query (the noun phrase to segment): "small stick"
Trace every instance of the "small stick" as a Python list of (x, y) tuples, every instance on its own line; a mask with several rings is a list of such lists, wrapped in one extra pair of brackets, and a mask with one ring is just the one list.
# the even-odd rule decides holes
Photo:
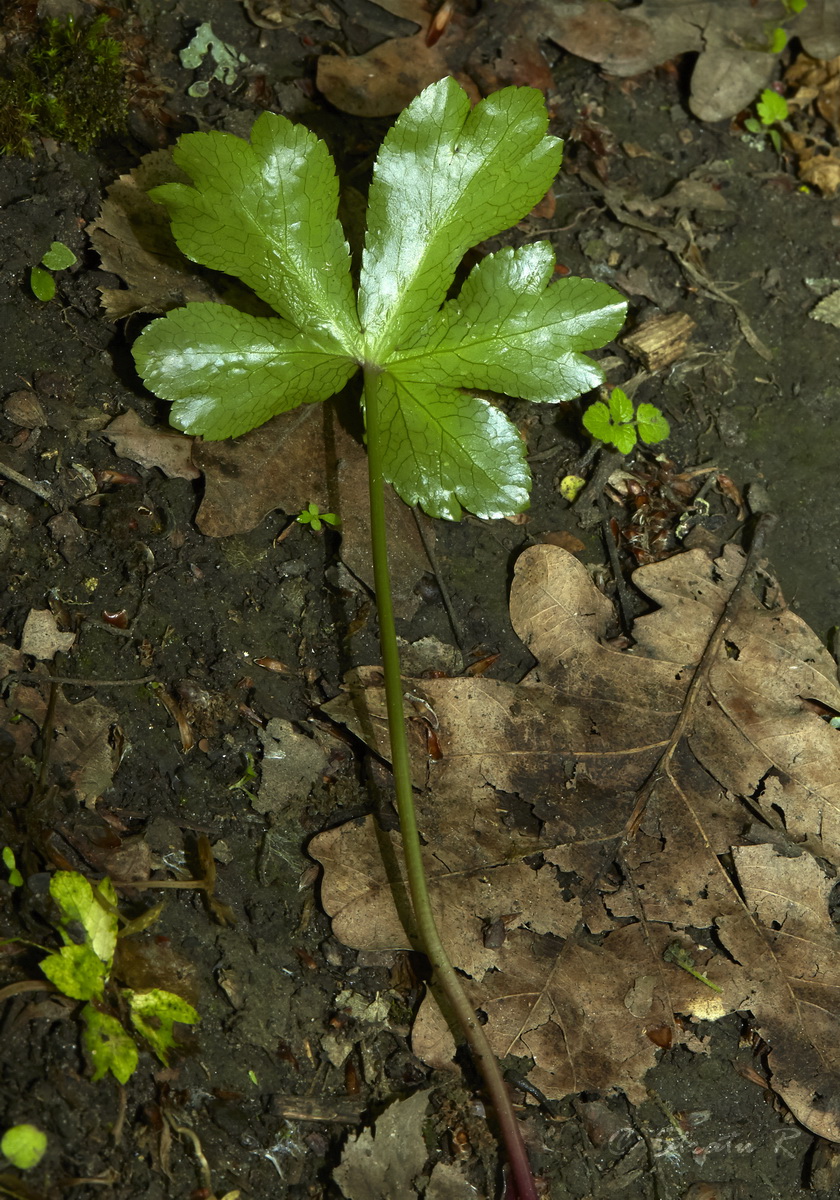
[(0, 475), (28, 490), (56, 507), (52, 489), (49, 484), (31, 480), (0, 460)]
[(603, 539), (607, 550), (615, 581), (623, 630), (624, 634), (629, 634), (633, 623), (633, 616), (631, 595), (624, 578), (617, 546), (613, 537), (603, 491), (598, 494), (597, 500), (601, 519)]
[(59, 684), (70, 684), (79, 686), (102, 687), (115, 687), (158, 682), (154, 676), (148, 676), (129, 679), (99, 679), (83, 677), (63, 677), (40, 674), (36, 672), (22, 672), (16, 677), (39, 680)]
[(441, 574), (435, 552), (428, 538), (424, 529), (416, 506), (412, 506), (412, 513), (427, 557), (434, 573), (448, 619), (464, 664), (466, 666), (468, 655), (463, 642), (459, 626), (446, 585)]

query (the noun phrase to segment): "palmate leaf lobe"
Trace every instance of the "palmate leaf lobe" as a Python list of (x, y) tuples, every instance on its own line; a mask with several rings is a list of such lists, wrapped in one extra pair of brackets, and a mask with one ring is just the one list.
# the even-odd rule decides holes
[(519, 221), (549, 188), (562, 159), (562, 142), (548, 135), (543, 96), (533, 88), (505, 88), (471, 108), (466, 94), (451, 77), (427, 88), (400, 116), (380, 149), (369, 194), (368, 229), (357, 298), (353, 296), (347, 247), (337, 216), (338, 189), (333, 166), (323, 142), (276, 114), (263, 114), (254, 125), (250, 142), (222, 133), (184, 135), (174, 155), (195, 185), (169, 184), (154, 189), (153, 196), (168, 208), (179, 249), (199, 264), (239, 276), (278, 316), (255, 316), (220, 304), (189, 304), (148, 325), (133, 348), (138, 371), (155, 394), (174, 402), (171, 421), (182, 430), (213, 440), (239, 436), (282, 412), (332, 396), (362, 367), (367, 398), (375, 387), (384, 425), (383, 472), (402, 498), (436, 516), (458, 519), (464, 506), (482, 517), (510, 515), (527, 508), (530, 478), (520, 433), (497, 406), (473, 393), (478, 388), (544, 403), (570, 399), (602, 381), (602, 371), (583, 353), (613, 338), (624, 320), (625, 302), (603, 283), (569, 278), (550, 285), (555, 256), (547, 242), (499, 252), (474, 267), (457, 299), (444, 301), (460, 261), (468, 248)]

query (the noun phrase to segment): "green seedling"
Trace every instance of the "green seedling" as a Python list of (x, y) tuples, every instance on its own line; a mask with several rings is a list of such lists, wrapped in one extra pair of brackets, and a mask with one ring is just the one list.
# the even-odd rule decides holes
[[(779, 54), (785, 49), (788, 43), (788, 34), (783, 24), (768, 28), (768, 49), (770, 53)], [(789, 18), (799, 14), (807, 7), (807, 0), (780, 0)]]
[(512, 1171), (512, 1197), (535, 1200), (536, 1192), (516, 1119), (496, 1059), (440, 940), (429, 900), (416, 825), (387, 553), (383, 485), (386, 480), (408, 504), (418, 504), (432, 516), (457, 520), (465, 507), (484, 519), (514, 515), (528, 506), (530, 479), (523, 438), (501, 409), (475, 393), (479, 389), (539, 402), (567, 401), (602, 382), (603, 372), (584, 353), (614, 338), (624, 320), (626, 302), (606, 284), (586, 279), (552, 279), (556, 257), (545, 241), (488, 255), (471, 270), (456, 297), (445, 299), (465, 251), (525, 217), (550, 186), (562, 160), (562, 142), (548, 135), (543, 95), (531, 88), (509, 87), (471, 107), (467, 95), (451, 77), (428, 87), (399, 117), (379, 150), (368, 197), (367, 232), (358, 288), (354, 293), (348, 244), (337, 217), (338, 185), (328, 150), (311, 132), (272, 112), (258, 117), (248, 142), (221, 131), (181, 136), (173, 156), (195, 185), (167, 184), (150, 193), (168, 209), (176, 242), (189, 259), (241, 278), (278, 316), (256, 316), (216, 303), (192, 303), (150, 323), (133, 348), (138, 371), (151, 391), (172, 402), (171, 421), (180, 429), (213, 441), (241, 435), (283, 411), (327, 399), (361, 370), (368, 463), (372, 554), (394, 778), (416, 937), (465, 1034), (497, 1113)]
[(8, 1128), (0, 1139), (0, 1155), (15, 1167), (21, 1170), (29, 1170), (38, 1165), (46, 1151), (48, 1136), (32, 1124), (21, 1124)]
[(47, 302), (53, 299), (56, 293), (56, 284), (52, 272), (65, 269), (73, 265), (78, 261), (76, 256), (71, 249), (61, 242), (54, 241), (48, 251), (43, 255), (40, 266), (32, 267), (30, 274), (30, 286), (37, 299)]
[(722, 988), (715, 984), (695, 968), (693, 958), (677, 940), (669, 944), (663, 954), (663, 960), (674, 964), (684, 970), (706, 986), (718, 993), (722, 992)]
[(609, 393), (608, 404), (598, 400), (584, 412), (582, 420), (585, 428), (594, 438), (613, 446), (622, 454), (628, 454), (635, 446), (638, 440), (651, 445), (661, 442), (670, 435), (670, 425), (656, 405), (642, 403), (634, 410), (633, 403), (622, 389), (616, 387)]
[[(120, 1083), (125, 1083), (135, 1070), (138, 1062), (137, 1045), (120, 1020), (110, 1012), (107, 998), (118, 934), (117, 896), (112, 883), (106, 878), (93, 887), (86, 878), (76, 872), (57, 871), (50, 880), (50, 894), (58, 909), (56, 928), (64, 944), (40, 963), (41, 970), (60, 992), (72, 999), (85, 1002), (80, 1014), (83, 1024), (82, 1041), (94, 1068), (93, 1081), (98, 1080), (110, 1071)], [(193, 1024), (199, 1019), (195, 1009), (178, 995), (159, 989), (139, 991), (119, 988), (119, 995), (127, 1007), (130, 1023), (164, 1065), (176, 1044), (173, 1035), (174, 1022)]]
[(4, 846), (1, 853), (2, 861), (9, 874), (8, 879), (10, 885), (14, 887), (19, 887), (23, 886), (23, 877), (16, 864), (16, 858), (14, 852), (10, 846)]
[(782, 151), (781, 133), (772, 126), (783, 125), (789, 115), (789, 109), (785, 98), (772, 89), (764, 89), (756, 105), (757, 118), (749, 118), (744, 121), (744, 127), (751, 133), (755, 135), (766, 135), (770, 140), (777, 154), (781, 155)]
[(246, 751), (245, 756), (246, 763), (244, 772), (237, 781), (228, 786), (228, 790), (232, 791), (237, 790), (242, 792), (251, 803), (255, 803), (257, 799), (256, 795), (251, 789), (258, 779), (258, 775), (254, 757), (251, 752)]
[[(769, 53), (776, 55), (781, 53), (787, 47), (789, 36), (783, 22), (777, 25), (769, 24), (765, 25), (765, 33), (768, 40), (764, 50)], [(781, 0), (788, 19), (802, 12), (807, 6), (807, 0)]]
[(313, 532), (320, 532), (322, 527), (322, 522), (334, 527), (340, 527), (340, 520), (334, 513), (321, 513), (317, 504), (311, 503), (296, 518), (297, 522), (302, 524), (309, 525)]

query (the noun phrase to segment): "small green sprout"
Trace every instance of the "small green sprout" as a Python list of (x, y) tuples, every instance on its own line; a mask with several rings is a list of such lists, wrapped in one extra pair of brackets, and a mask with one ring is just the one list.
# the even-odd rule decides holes
[(623, 390), (617, 387), (610, 392), (608, 404), (598, 401), (591, 405), (583, 415), (583, 425), (592, 436), (607, 444), (615, 446), (620, 453), (627, 454), (633, 449), (638, 440), (651, 445), (665, 440), (670, 434), (669, 423), (658, 408), (651, 404), (640, 404), (634, 413), (633, 403)]
[(21, 1124), (8, 1128), (0, 1140), (0, 1154), (19, 1170), (29, 1170), (37, 1166), (47, 1149), (47, 1135), (32, 1124)]
[(774, 25), (769, 23), (765, 25), (765, 32), (767, 39), (767, 44), (763, 48), (767, 53), (778, 55), (788, 46), (789, 36), (784, 26), (785, 20), (801, 13), (807, 6), (807, 0), (780, 0), (788, 17), (783, 19), (781, 24)]
[(785, 98), (770, 87), (762, 91), (759, 99), (756, 104), (757, 118), (749, 118), (744, 121), (744, 126), (752, 135), (767, 136), (771, 142), (777, 154), (781, 155), (782, 151), (781, 135), (777, 129), (771, 126), (784, 123), (789, 115), (789, 109)]
[(772, 54), (779, 54), (786, 48), (788, 41), (788, 35), (785, 29), (781, 26), (771, 27), (768, 31), (768, 52)]
[(251, 789), (251, 785), (257, 782), (258, 775), (254, 757), (251, 752), (246, 751), (245, 756), (246, 763), (244, 772), (237, 781), (228, 786), (228, 790), (237, 790), (242, 791), (249, 801), (253, 803), (257, 799), (254, 793)]
[[(41, 970), (60, 992), (69, 998), (86, 1002), (80, 1013), (84, 1025), (82, 1041), (94, 1067), (93, 1081), (97, 1081), (110, 1071), (122, 1085), (131, 1077), (138, 1063), (137, 1045), (120, 1021), (107, 1011), (105, 995), (112, 969), (118, 934), (117, 896), (111, 880), (105, 878), (93, 888), (85, 877), (76, 872), (57, 870), (50, 882), (50, 894), (59, 911), (56, 928), (64, 944), (40, 963)], [(129, 1018), (136, 1031), (145, 1039), (161, 1062), (167, 1064), (169, 1050), (175, 1046), (172, 1030), (175, 1021), (191, 1025), (199, 1019), (196, 1010), (178, 995), (155, 988), (140, 992), (122, 989), (121, 997), (127, 1003)]]
[(314, 503), (310, 503), (296, 518), (297, 522), (303, 524), (308, 524), (315, 533), (320, 532), (323, 522), (335, 528), (340, 527), (340, 520), (334, 513), (321, 513), (318, 505)]
[(663, 960), (672, 963), (685, 971), (717, 993), (721, 993), (722, 989), (711, 981), (704, 975), (695, 969), (693, 958), (689, 953), (677, 940), (668, 945), (663, 954)]
[(16, 865), (16, 860), (14, 852), (10, 846), (4, 846), (1, 855), (3, 863), (9, 873), (9, 882), (12, 887), (21, 887), (23, 884), (23, 877)]
[(41, 260), (41, 266), (36, 266), (31, 269), (30, 276), (30, 284), (33, 294), (40, 300), (47, 302), (53, 299), (56, 293), (56, 286), (54, 277), (51, 272), (68, 268), (78, 262), (77, 257), (70, 248), (60, 242), (54, 241)]

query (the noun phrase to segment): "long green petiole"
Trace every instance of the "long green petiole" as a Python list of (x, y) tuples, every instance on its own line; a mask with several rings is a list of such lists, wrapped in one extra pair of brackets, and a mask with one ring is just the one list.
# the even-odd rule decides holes
[(386, 538), (380, 420), (378, 396), (380, 373), (376, 368), (365, 367), (365, 418), (367, 442), (372, 554), (392, 764), (407, 880), (420, 947), (430, 962), (436, 982), (440, 985), (463, 1031), (497, 1117), (510, 1168), (515, 1200), (537, 1200), (537, 1193), (521, 1132), (500, 1067), (440, 938), (430, 902), (415, 813), (409, 754), (403, 706), (403, 691), (393, 611)]

